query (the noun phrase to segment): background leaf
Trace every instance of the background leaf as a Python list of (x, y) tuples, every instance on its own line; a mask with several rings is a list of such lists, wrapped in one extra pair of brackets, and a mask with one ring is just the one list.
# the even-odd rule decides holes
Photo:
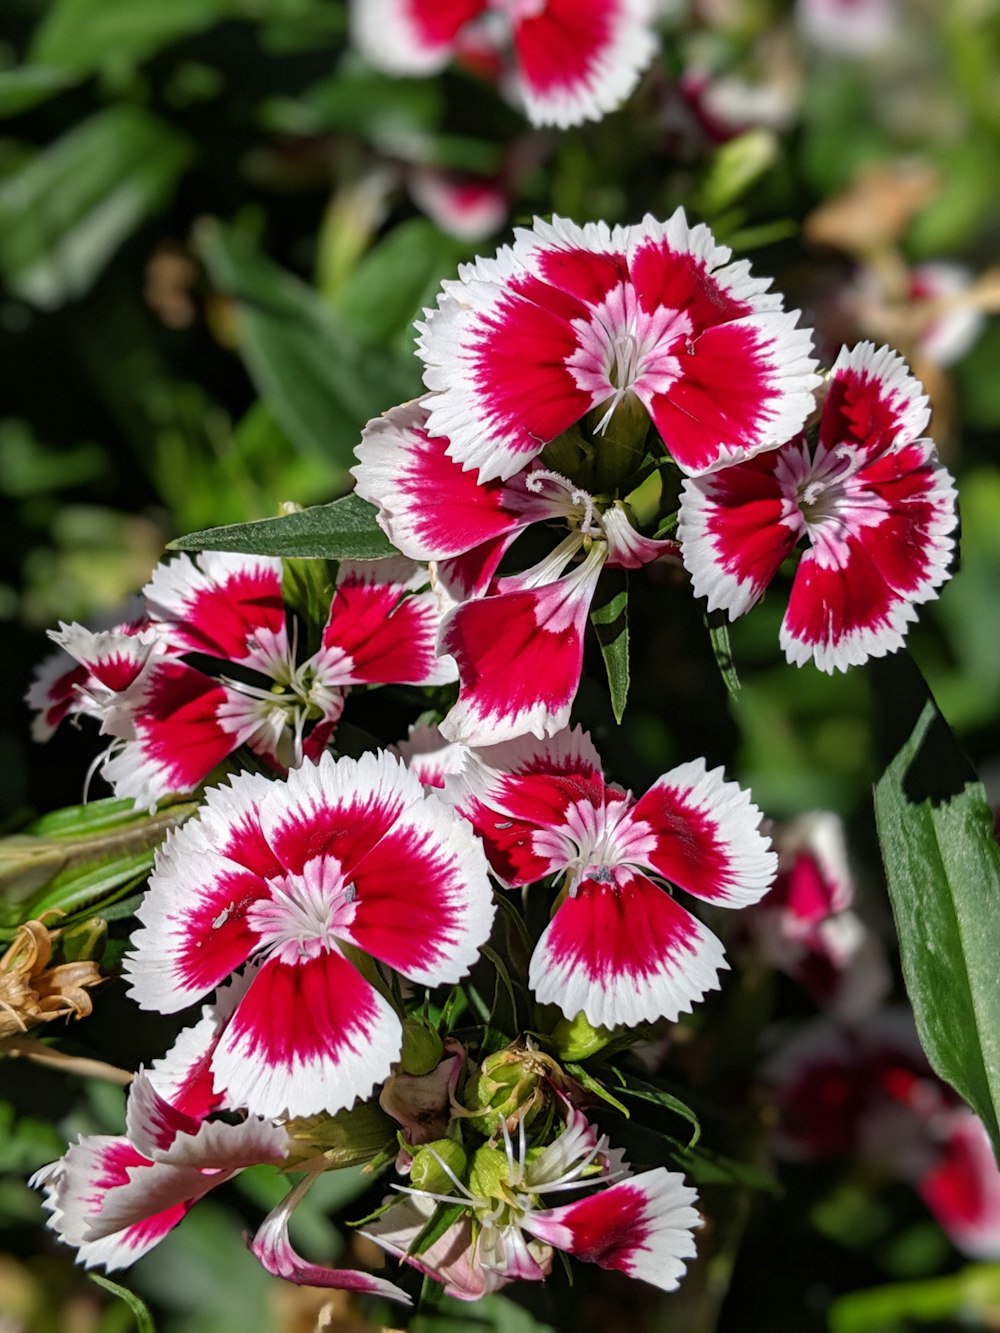
[(112, 62), (134, 64), (144, 60), (166, 45), (234, 14), (242, 7), (233, 0), (173, 0), (168, 4), (151, 3), (147, 0), (57, 0), (49, 9), (35, 36), (30, 53), (32, 62), (87, 74)]
[(996, 1152), (1000, 1142), (1000, 980), (996, 961), (1000, 958), (1000, 851), (994, 837), (994, 815), (972, 768), (955, 741), (914, 664), (902, 653), (877, 666), (874, 676), (893, 758), (874, 790), (880, 844), (899, 938), (903, 972), (922, 1043), (935, 1070), (968, 1101), (987, 1127)]
[(35, 155), (5, 179), (0, 190), (0, 268), (13, 293), (46, 310), (83, 295), (124, 240), (146, 218), (163, 205), (192, 157), (190, 142), (153, 115), (134, 106), (120, 105), (101, 110)]
[(364, 347), (323, 298), (299, 279), (255, 249), (239, 231), (213, 222), (198, 229), (199, 248), (215, 285), (237, 304), (239, 349), (257, 389), (292, 442), (303, 451), (311, 451), (333, 465), (331, 489), (345, 488), (362, 427), (370, 418), (415, 395), (421, 387), (416, 359)]

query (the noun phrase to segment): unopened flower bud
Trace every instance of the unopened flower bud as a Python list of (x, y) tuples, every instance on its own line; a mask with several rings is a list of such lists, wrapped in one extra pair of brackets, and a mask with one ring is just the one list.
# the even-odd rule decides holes
[(463, 1181), (467, 1166), (467, 1156), (461, 1145), (452, 1139), (439, 1139), (419, 1148), (414, 1155), (410, 1171), (410, 1183), (414, 1188), (432, 1193), (453, 1193), (455, 1186), (453, 1177)]
[(474, 1195), (487, 1200), (495, 1199), (503, 1196), (504, 1188), (508, 1183), (509, 1164), (506, 1153), (502, 1150), (484, 1145), (478, 1149), (474, 1155), (468, 1183), (469, 1190)]
[(289, 1160), (291, 1164), (309, 1165), (309, 1169), (338, 1169), (367, 1162), (382, 1153), (393, 1149), (395, 1141), (395, 1125), (375, 1101), (368, 1101), (332, 1115), (323, 1113), (314, 1116), (292, 1118), (285, 1126), (290, 1142)]
[(401, 1060), (402, 1068), (406, 1074), (418, 1076), (428, 1074), (438, 1065), (443, 1053), (443, 1043), (437, 1032), (415, 1019), (405, 1019), (402, 1024), (403, 1030)]
[(632, 392), (625, 392), (608, 416), (609, 404), (603, 404), (594, 409), (591, 416), (603, 423), (603, 429), (595, 429), (594, 491), (615, 494), (636, 473), (643, 461), (646, 450), (645, 443), (650, 423), (648, 412), (640, 400)]
[(506, 1120), (510, 1129), (520, 1119), (527, 1126), (543, 1108), (548, 1098), (551, 1082), (562, 1080), (562, 1072), (556, 1062), (530, 1045), (517, 1043), (487, 1057), (470, 1080), (465, 1096), (466, 1105), (479, 1121), (484, 1133), (492, 1134), (497, 1129), (500, 1119)]
[(615, 1035), (615, 1030), (600, 1026), (591, 1025), (582, 1011), (572, 1019), (562, 1018), (552, 1031), (551, 1038), (559, 1058), (570, 1061), (584, 1060), (602, 1050)]

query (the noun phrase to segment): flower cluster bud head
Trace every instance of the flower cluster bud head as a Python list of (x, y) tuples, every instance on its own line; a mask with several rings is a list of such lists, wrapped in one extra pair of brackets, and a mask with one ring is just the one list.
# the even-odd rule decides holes
[(499, 1130), (501, 1120), (505, 1122), (512, 1133), (519, 1120), (527, 1127), (550, 1102), (552, 1084), (564, 1082), (563, 1072), (554, 1060), (531, 1046), (519, 1042), (487, 1057), (470, 1079), (465, 1100), (483, 1133), (491, 1135)]
[(560, 1059), (574, 1062), (587, 1059), (602, 1050), (616, 1035), (617, 1029), (591, 1024), (582, 1011), (571, 1019), (562, 1017), (552, 1031), (551, 1040)]
[(290, 1142), (289, 1165), (291, 1169), (327, 1170), (340, 1169), (369, 1162), (380, 1154), (394, 1149), (396, 1125), (375, 1101), (365, 1101), (331, 1115), (324, 1113), (306, 1117), (294, 1117), (284, 1124)]
[(405, 1074), (419, 1076), (427, 1074), (434, 1070), (441, 1059), (444, 1048), (442, 1040), (436, 1031), (418, 1019), (408, 1018), (403, 1021), (401, 1060), (402, 1069)]
[(468, 1165), (467, 1156), (461, 1144), (452, 1139), (442, 1138), (420, 1147), (414, 1155), (410, 1171), (410, 1183), (415, 1189), (438, 1194), (453, 1194), (455, 1189), (455, 1180), (463, 1181)]

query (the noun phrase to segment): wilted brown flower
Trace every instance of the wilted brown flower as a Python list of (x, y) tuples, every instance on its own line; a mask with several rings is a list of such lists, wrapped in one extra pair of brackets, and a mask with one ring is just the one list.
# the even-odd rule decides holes
[(46, 1023), (63, 1016), (81, 1018), (92, 1012), (92, 1001), (86, 990), (103, 980), (96, 963), (91, 960), (70, 961), (50, 968), (54, 941), (60, 932), (50, 930), (42, 920), (31, 920), (22, 924), (0, 962), (0, 1038), (21, 1034), (38, 1024)]

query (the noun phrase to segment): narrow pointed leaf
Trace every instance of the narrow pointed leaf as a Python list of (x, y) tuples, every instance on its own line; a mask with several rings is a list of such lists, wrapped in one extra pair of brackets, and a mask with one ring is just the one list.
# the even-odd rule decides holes
[(87, 1274), (92, 1281), (124, 1302), (132, 1313), (137, 1333), (155, 1333), (155, 1325), (148, 1308), (139, 1296), (127, 1288), (101, 1275), (94, 1273)]
[(624, 571), (605, 571), (590, 617), (596, 629), (606, 669), (613, 712), (617, 723), (621, 722), (626, 706), (630, 681), (629, 651), (628, 600), (627, 576)]
[(374, 507), (352, 493), (328, 505), (316, 506), (278, 517), (208, 529), (175, 539), (170, 545), (175, 550), (216, 550), (285, 557), (308, 557), (335, 560), (375, 560), (394, 555), (396, 551), (378, 525)]
[(732, 698), (736, 698), (740, 691), (740, 685), (730, 644), (728, 625), (724, 612), (719, 611), (706, 614), (706, 622), (715, 659), (729, 694)]
[(969, 762), (961, 751), (914, 664), (901, 654), (877, 666), (874, 677), (892, 759), (875, 788), (875, 807), (884, 866), (898, 932), (903, 972), (922, 1044), (934, 1069), (964, 1097), (984, 1122), (997, 1152), (1000, 1141), (1000, 850), (994, 836), (994, 814)]

